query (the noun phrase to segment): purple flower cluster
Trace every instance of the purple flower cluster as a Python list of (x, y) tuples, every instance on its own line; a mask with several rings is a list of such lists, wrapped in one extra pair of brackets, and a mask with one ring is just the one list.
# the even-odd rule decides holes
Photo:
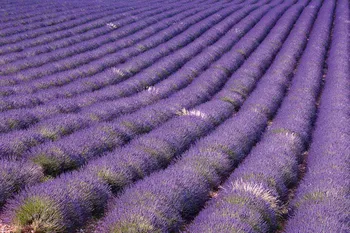
[[(31, 226), (27, 229), (36, 232), (70, 232), (79, 227), (93, 216), (98, 216), (103, 208), (105, 208), (111, 195), (109, 188), (94, 177), (82, 174), (78, 174), (73, 177), (69, 174), (60, 177), (60, 179), (45, 182), (42, 186), (38, 186), (34, 189), (30, 189), (18, 195), (16, 199), (12, 200), (8, 203), (7, 208), (17, 209), (16, 213), (4, 211), (5, 221), (10, 218), (14, 226), (23, 226), (31, 222)], [(60, 208), (60, 203), (65, 203), (65, 209)]]
[(20, 162), (16, 161), (0, 160), (0, 168), (1, 172), (0, 181), (0, 210), (2, 206), (3, 206), (7, 199), (13, 196), (13, 194), (21, 190), (26, 186), (29, 186), (37, 183), (43, 180), (44, 176), (40, 168), (37, 166), (31, 163)]

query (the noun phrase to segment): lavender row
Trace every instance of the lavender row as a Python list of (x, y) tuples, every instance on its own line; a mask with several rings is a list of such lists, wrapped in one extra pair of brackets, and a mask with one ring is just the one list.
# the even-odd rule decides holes
[[(18, 85), (14, 85), (10, 87), (2, 87), (1, 89), (2, 95), (10, 95), (16, 93), (31, 93), (44, 90), (54, 86), (62, 86), (75, 80), (86, 78), (86, 76), (101, 75), (109, 75), (113, 74), (111, 67), (125, 61), (126, 59), (144, 52), (147, 47), (145, 49), (141, 44), (129, 47), (140, 40), (137, 38), (135, 42), (132, 38), (128, 38), (125, 40), (120, 40), (120, 42), (116, 42), (117, 49), (114, 46), (106, 45), (102, 52), (91, 54), (81, 54), (65, 60), (55, 65), (48, 64), (25, 72), (32, 72), (36, 75), (27, 75), (24, 80), (19, 74), (18, 78), (23, 81)], [(124, 37), (146, 27), (155, 23), (167, 15), (171, 16), (170, 13), (165, 12), (150, 18), (150, 19), (132, 24), (122, 30), (116, 35), (119, 37)], [(151, 47), (159, 44), (151, 40), (163, 38), (159, 35), (155, 35), (148, 39)], [(165, 48), (169, 44), (177, 39), (173, 39), (171, 42), (160, 45), (157, 49), (161, 49), (165, 50), (176, 49), (171, 47)], [(206, 10), (207, 18), (210, 14), (208, 12), (220, 9), (220, 5), (217, 8)], [(179, 28), (189, 28), (191, 25), (179, 25)], [(40, 79), (41, 75), (49, 74), (53, 74), (42, 79)], [(193, 25), (192, 29), (200, 26), (198, 25)], [(194, 36), (197, 34), (201, 34), (200, 32), (196, 33), (193, 32)], [(172, 9), (172, 7), (167, 7), (168, 11)], [(181, 40), (185, 40), (185, 44), (190, 43), (184, 39)], [(76, 65), (81, 65), (72, 70)], [(125, 49), (117, 50), (124, 47), (127, 47)], [(100, 58), (94, 61), (93, 58)], [(23, 82), (29, 80), (31, 82)], [(204, 27), (201, 22), (200, 25)], [(181, 46), (176, 44), (174, 46)]]
[[(101, 11), (100, 10), (95, 8), (95, 10), (91, 9), (92, 13), (96, 12), (96, 14), (91, 14), (93, 15), (85, 17), (82, 19), (77, 19), (68, 21), (61, 24), (57, 25), (47, 28), (40, 28), (33, 30), (29, 32), (25, 32), (16, 34), (1, 38), (0, 41), (0, 46), (4, 46), (25, 40), (31, 39), (40, 36), (54, 32), (60, 31), (78, 26), (83, 23), (91, 21), (98, 18), (102, 16), (108, 12), (115, 10), (113, 6), (112, 9), (111, 9), (107, 7)], [(118, 7), (114, 7), (117, 9), (118, 9)]]
[[(128, 153), (129, 156), (125, 156), (125, 159), (139, 151), (137, 155), (143, 155), (139, 153), (149, 153), (148, 157), (154, 161), (163, 162), (168, 163), (165, 161), (171, 159), (170, 155), (174, 157), (174, 153), (179, 152), (198, 136), (199, 136), (208, 130), (206, 128), (219, 123), (224, 118), (228, 118), (234, 109), (234, 107), (229, 103), (221, 101), (214, 101), (214, 102), (202, 105), (197, 109), (201, 109), (181, 113), (185, 116), (181, 116), (169, 122), (160, 129), (153, 132), (147, 137), (142, 137), (135, 141), (133, 145), (129, 145), (130, 149), (124, 148), (123, 152)], [(97, 177), (97, 173), (100, 175), (108, 175), (104, 178), (109, 182), (108, 178), (112, 178), (114, 176), (108, 177), (109, 173), (99, 173), (104, 170), (95, 171), (96, 167), (96, 163), (86, 169)], [(181, 127), (175, 132), (169, 133), (164, 137), (164, 129), (167, 133), (172, 131), (169, 129), (174, 129), (174, 125)], [(65, 181), (74, 182), (71, 177), (64, 176)], [(79, 174), (76, 176), (83, 177), (86, 172), (82, 171), (80, 176)], [(148, 161), (145, 156), (144, 159), (140, 158), (139, 162), (144, 161)], [(130, 169), (126, 165), (128, 164), (124, 164), (124, 169)], [(155, 143), (155, 147), (152, 147), (151, 143)], [(151, 165), (152, 163), (147, 163), (147, 165)], [(167, 156), (163, 154), (167, 152)], [(136, 166), (135, 161), (133, 167)], [(136, 169), (136, 167), (131, 169), (131, 170)], [(154, 164), (156, 166), (160, 166), (155, 164)], [(90, 197), (91, 192), (89, 194)]]
[[(64, 22), (60, 20), (65, 20), (66, 15), (74, 14), (77, 11), (81, 11), (88, 10), (94, 6), (96, 9), (96, 3), (92, 2), (87, 2), (89, 3), (84, 3), (83, 7), (80, 5), (67, 8), (67, 6), (63, 6), (63, 9), (56, 6), (48, 6), (56, 12), (45, 13), (41, 11), (41, 14), (34, 17), (29, 21), (21, 20), (19, 22), (15, 21), (9, 22), (8, 24), (0, 23), (0, 33), (11, 33), (17, 30), (25, 30), (38, 28), (43, 26), (44, 27)], [(122, 4), (113, 2), (113, 5), (118, 7), (127, 9), (129, 8), (142, 7), (146, 6), (140, 6), (139, 2), (134, 3)], [(101, 2), (97, 7), (100, 8), (112, 5), (110, 2)], [(155, 0), (149, 2), (148, 6), (160, 2)], [(33, 10), (37, 13), (38, 9)], [(198, 3), (202, 3), (197, 1)], [(182, 2), (185, 3), (187, 2)], [(1, 34), (4, 35), (6, 34)]]
[[(86, 127), (97, 121), (103, 121), (112, 119), (123, 113), (131, 112), (165, 97), (187, 86), (195, 78), (194, 73), (200, 73), (213, 62), (218, 59), (221, 53), (226, 51), (232, 47), (235, 42), (239, 39), (234, 30), (227, 31), (236, 23), (253, 9), (249, 8), (238, 12), (231, 17), (226, 18), (220, 25), (221, 31), (219, 34), (217, 29), (213, 29), (204, 34), (204, 38), (210, 38), (213, 40), (204, 39), (199, 41), (197, 40), (192, 43), (199, 43), (203, 47), (213, 43), (226, 33), (228, 34), (221, 38), (220, 41), (193, 59), (177, 72), (166, 79), (161, 84), (134, 97), (101, 103), (99, 103), (77, 113), (68, 115), (63, 114), (40, 123), (36, 126), (30, 128), (26, 131), (20, 132), (15, 132), (12, 134), (4, 135), (2, 142), (3, 154), (14, 155), (18, 155), (32, 146), (49, 139), (54, 140), (81, 128)], [(154, 73), (150, 78), (151, 81), (158, 81), (152, 76), (157, 76), (159, 71), (161, 71), (168, 66), (166, 62), (159, 62), (154, 65), (158, 69), (153, 69)], [(168, 60), (170, 65), (177, 64), (178, 59), (174, 61), (173, 56), (170, 56)], [(131, 86), (134, 87), (139, 81), (139, 77), (136, 76)], [(123, 85), (117, 92), (118, 93), (124, 90), (127, 85)], [(247, 31), (251, 25), (248, 24), (249, 17), (246, 23)], [(229, 13), (235, 9), (228, 9), (224, 15)], [(25, 143), (36, 139), (37, 143)], [(197, 70), (193, 65), (198, 66)], [(147, 82), (150, 86), (153, 83)], [(185, 57), (180, 57), (183, 61)], [(10, 150), (14, 147), (15, 151)], [(187, 60), (193, 57), (189, 56)], [(12, 138), (16, 138), (15, 142)], [(186, 50), (186, 48), (180, 50)], [(153, 74), (149, 72), (149, 75)]]
[[(74, 2), (72, 1), (61, 4), (62, 2), (55, 1), (57, 2), (50, 2), (50, 4), (41, 4), (39, 5), (36, 3), (33, 4), (33, 9), (29, 9), (24, 6), (23, 1), (21, 5), (23, 8), (18, 8), (18, 2), (16, 2), (15, 10), (10, 10), (10, 12), (3, 10), (6, 15), (6, 19), (4, 14), (4, 17), (0, 21), (0, 25), (6, 25), (12, 23), (18, 22), (23, 22), (23, 24), (27, 24), (32, 22), (36, 22), (36, 20), (40, 20), (50, 19), (45, 17), (47, 14), (51, 14), (55, 12), (61, 12), (64, 10), (71, 9), (79, 7), (87, 6), (90, 4), (82, 1), (77, 1), (72, 4)], [(128, 1), (128, 3), (119, 2), (118, 6), (123, 7), (127, 5), (130, 6), (140, 5), (144, 1)], [(177, 2), (173, 0), (169, 1), (153, 0), (149, 3), (172, 3)], [(99, 2), (97, 5), (95, 1), (91, 3), (99, 6), (110, 5), (110, 1), (106, 1), (104, 2)], [(198, 5), (202, 1), (197, 1)], [(185, 3), (191, 1), (182, 1)], [(40, 16), (44, 17), (41, 19)], [(114, 4), (117, 2), (113, 2)]]
[[(81, 166), (87, 161), (99, 155), (103, 151), (111, 150), (123, 144), (138, 135), (148, 132), (164, 123), (175, 115), (179, 111), (183, 108), (190, 108), (210, 99), (212, 95), (216, 93), (228, 79), (231, 73), (239, 67), (244, 62), (244, 58), (241, 53), (236, 52), (237, 49), (244, 48), (248, 56), (257, 46), (256, 41), (261, 41), (267, 34), (266, 28), (272, 28), (276, 15), (261, 23), (265, 26), (258, 27), (247, 34), (244, 41), (237, 43), (231, 50), (212, 65), (214, 67), (208, 69), (204, 72), (187, 87), (177, 92), (168, 98), (161, 100), (154, 104), (127, 115), (122, 116), (109, 123), (101, 123), (86, 129), (81, 130), (55, 142), (43, 144), (43, 145), (33, 149), (29, 154), (29, 158), (44, 168), (46, 173), (55, 175), (69, 169)], [(258, 9), (250, 18), (250, 22), (243, 22), (251, 29), (270, 7), (266, 6)], [(96, 139), (94, 135), (106, 128), (108, 128), (109, 141)], [(112, 143), (117, 134), (119, 136), (114, 144)], [(92, 140), (82, 140), (88, 137)], [(120, 137), (124, 138), (121, 142)], [(47, 161), (50, 161), (48, 165)]]
[[(57, 30), (53, 32), (48, 35), (44, 34), (35, 38), (20, 41), (11, 45), (2, 46), (0, 52), (1, 55), (9, 54), (9, 57), (11, 52), (20, 52), (27, 48), (30, 48), (34, 46), (42, 45), (46, 43), (54, 42), (60, 39), (64, 39), (71, 36), (75, 34), (84, 33), (88, 31), (101, 26), (101, 25), (95, 22), (97, 20), (106, 16), (112, 16), (113, 13), (124, 12), (116, 6), (116, 9), (105, 9), (105, 12), (101, 12), (85, 18), (84, 20), (77, 19), (74, 21), (72, 27), (65, 27), (60, 29), (62, 30)], [(129, 9), (129, 11), (133, 9)], [(152, 9), (152, 4), (151, 7)], [(147, 6), (146, 9), (147, 11)]]
[[(72, 28), (74, 29), (70, 28), (65, 27), (65, 28), (52, 33), (50, 33), (50, 36), (44, 35), (37, 37), (37, 38), (20, 41), (16, 44), (4, 46), (2, 47), (1, 54), (4, 54), (15, 51), (21, 51), (26, 48), (39, 45), (50, 42), (67, 37), (72, 35), (73, 31), (75, 33), (83, 33), (89, 30), (97, 27), (99, 25), (95, 25), (93, 21), (102, 17), (105, 16), (106, 12), (112, 11), (107, 9), (106, 9), (104, 14), (95, 15), (94, 17), (90, 16), (91, 19), (84, 19), (84, 21), (76, 22), (73, 24), (76, 25)], [(116, 5), (115, 10), (120, 11)], [(86, 24), (84, 25), (81, 28), (81, 24)], [(157, 6), (157, 4), (154, 4), (154, 6)], [(80, 21), (78, 20), (80, 19), (76, 20), (74, 21)], [(68, 32), (66, 29), (69, 29)], [(150, 6), (152, 7), (152, 3)], [(129, 8), (129, 10), (133, 10), (131, 9)], [(168, 5), (169, 6), (172, 4)]]
[[(61, 11), (67, 9), (72, 9), (77, 7), (81, 7), (89, 4), (87, 4), (81, 1), (61, 1), (41, 2), (41, 4), (38, 4), (38, 1), (27, 1), (23, 2), (17, 1), (12, 1), (13, 6), (6, 7), (3, 3), (3, 9), (8, 11), (2, 20), (0, 20), (0, 23), (6, 23), (6, 21), (10, 21), (23, 20), (29, 18), (38, 16), (42, 11), (43, 15), (48, 14), (52, 12)], [(100, 5), (108, 4), (107, 2), (103, 3)], [(118, 4), (121, 5), (123, 4)]]
[[(53, 18), (67, 14), (69, 14), (69, 11), (74, 11), (79, 8), (81, 9), (92, 6), (99, 8), (106, 6), (111, 5), (111, 1), (99, 2), (98, 6), (95, 2), (77, 2), (73, 4), (68, 5), (67, 2), (64, 4), (57, 4), (61, 2), (56, 1), (51, 4), (52, 5), (46, 4), (47, 5), (34, 3), (33, 9), (29, 9), (22, 3), (21, 7), (25, 7), (20, 9), (18, 7), (18, 2), (15, 10), (10, 10), (6, 12), (9, 17), (9, 13), (16, 14), (16, 17), (8, 18), (5, 23), (5, 18), (0, 19), (0, 25), (2, 29), (17, 26), (22, 27), (20, 26), (29, 25), (32, 23), (36, 23), (40, 21), (52, 20)], [(129, 3), (119, 2), (113, 2), (113, 6), (124, 7), (128, 6), (132, 7), (140, 5), (140, 1), (127, 2)], [(161, 1), (152, 0), (154, 1), (150, 1), (151, 4), (155, 3), (159, 3)], [(166, 1), (170, 3), (172, 1)]]
[[(69, 46), (68, 47), (60, 50), (42, 54), (37, 56), (28, 63), (28, 59), (8, 64), (2, 67), (4, 69), (11, 70), (11, 72), (18, 72), (14, 78), (8, 77), (3, 81), (4, 83), (9, 82), (12, 84), (17, 84), (22, 81), (29, 80), (34, 77), (39, 78), (44, 74), (40, 74), (40, 72), (44, 68), (40, 67), (50, 62), (59, 62), (57, 65), (61, 63), (66, 63), (70, 61), (75, 62), (70, 66), (75, 67), (87, 63), (117, 51), (116, 47), (121, 43), (120, 39), (131, 34), (136, 38), (136, 31), (139, 35), (143, 28), (136, 24), (138, 30), (134, 30), (127, 33), (128, 29), (121, 26), (128, 25), (128, 27), (135, 28), (135, 23), (138, 17), (150, 17), (149, 21), (153, 18), (149, 16), (157, 17), (161, 17), (154, 15), (161, 12), (166, 12), (163, 10), (157, 9), (157, 11), (147, 11), (145, 13), (132, 17), (128, 17), (124, 20), (114, 23), (102, 23), (106, 27), (96, 30), (90, 31), (82, 36), (94, 39), (83, 42), (81, 36), (70, 37), (69, 40), (71, 40), (75, 43), (64, 42), (64, 47)], [(26, 70), (31, 67), (39, 69), (39, 76), (35, 76), (36, 71), (30, 70)], [(139, 38), (132, 42), (135, 43), (143, 38), (147, 38), (148, 33)], [(25, 79), (18, 79), (22, 76), (27, 73), (31, 74)], [(194, 12), (205, 7), (198, 7), (191, 10)], [(176, 12), (177, 9), (174, 9), (170, 12)], [(46, 71), (48, 76), (51, 71)], [(119, 50), (124, 47), (119, 46)], [(49, 47), (53, 46), (56, 47), (55, 45), (49, 45)], [(171, 8), (167, 8), (168, 12)], [(78, 40), (79, 44), (75, 44)], [(97, 52), (98, 51), (97, 55), (93, 55)], [(20, 70), (25, 69), (24, 72)], [(187, 8), (188, 11), (191, 11)]]
[[(322, 81), (323, 70), (331, 28), (334, 5), (334, 1), (327, 1), (321, 9), (312, 31), (308, 45), (302, 57), (289, 92), (271, 125), (262, 139), (242, 163), (229, 178), (218, 193), (218, 197), (213, 199), (188, 228), (187, 232), (257, 232), (274, 232), (280, 228), (280, 216), (283, 216), (289, 190), (298, 182), (299, 163), (302, 159), (302, 154), (309, 142), (313, 120), (316, 114), (316, 107), (318, 96)], [(321, 2), (314, 2), (313, 6), (319, 5)]]
[[(12, 63), (3, 65), (1, 67), (3, 75), (8, 75), (14, 73), (18, 73), (13, 77), (19, 77), (24, 75), (30, 71), (33, 77), (36, 73), (28, 69), (35, 68), (39, 68), (44, 65), (51, 62), (57, 62), (77, 55), (88, 51), (89, 53), (83, 56), (87, 57), (90, 54), (96, 53), (97, 49), (102, 50), (100, 56), (104, 56), (102, 51), (112, 47), (110, 43), (117, 41), (120, 37), (123, 26), (136, 22), (138, 17), (142, 18), (156, 15), (170, 9), (170, 8), (163, 9), (161, 8), (155, 9), (153, 6), (152, 11), (142, 8), (134, 13), (142, 12), (142, 14), (135, 16), (126, 13), (120, 14), (113, 13), (112, 16), (106, 17), (102, 20), (100, 19), (93, 22), (94, 27), (98, 27), (97, 30), (93, 30), (89, 29), (88, 33), (81, 34), (86, 38), (93, 39), (84, 42), (81, 35), (70, 37), (67, 42), (65, 37), (64, 45), (66, 48), (56, 51), (56, 49), (50, 53), (37, 54), (34, 52), (35, 57), (30, 59), (18, 60)], [(10, 55), (11, 60), (17, 59), (17, 56), (12, 56)], [(54, 45), (46, 45), (41, 47), (55, 46), (52, 48), (58, 48)], [(14, 84), (19, 81), (15, 79), (10, 83)], [(74, 43), (69, 43), (70, 39)], [(11, 76), (6, 79), (11, 80)], [(97, 58), (89, 58), (93, 60)], [(105, 47), (99, 48), (104, 45)], [(111, 53), (108, 49), (107, 52)], [(86, 64), (88, 61), (84, 61)], [(27, 79), (31, 79), (28, 76)], [(42, 76), (39, 75), (37, 78)], [(75, 44), (76, 42), (80, 43)], [(121, 19), (123, 20), (116, 20)]]
[[(94, 19), (94, 17), (88, 17), (83, 20), (78, 19), (76, 20), (72, 20), (71, 22), (67, 22), (48, 28), (40, 28), (36, 30), (31, 31), (30, 33), (25, 33), (24, 35), (20, 35), (23, 33), (16, 34), (2, 39), (4, 40), (0, 40), (1, 45), (7, 44), (14, 43), (25, 39), (37, 37), (37, 36), (66, 29), (77, 26), (82, 23), (90, 21)], [(113, 7), (109, 4), (105, 6), (103, 6), (107, 8), (103, 10), (106, 12), (110, 11), (114, 8), (118, 9), (121, 6), (117, 6), (119, 5)]]
[[(151, 142), (154, 140), (162, 141), (166, 147), (161, 149), (152, 148), (147, 150), (153, 152), (140, 157), (139, 161), (146, 161), (150, 160), (149, 156), (155, 157), (159, 160), (166, 160), (161, 164), (153, 164), (153, 168), (148, 171), (154, 170), (165, 164), (182, 151), (199, 136), (213, 129), (213, 127), (229, 117), (233, 113), (234, 109), (239, 107), (239, 103), (240, 99), (237, 99), (237, 105), (234, 106), (229, 103), (216, 100), (205, 103), (193, 110), (183, 110), (178, 113), (184, 116), (175, 118), (151, 133), (138, 138), (135, 142), (130, 143), (126, 148), (112, 153), (109, 157), (105, 156), (89, 166), (89, 170), (101, 170), (107, 176), (103, 178), (109, 180), (118, 173), (118, 169), (127, 170), (132, 167), (125, 167), (121, 164), (110, 163), (110, 156), (115, 157), (118, 153), (126, 156), (130, 156), (130, 150), (135, 153), (135, 149), (142, 148), (141, 152), (147, 149), (143, 146), (145, 142)], [(297, 18), (292, 16), (283, 20), (279, 23), (284, 26), (284, 32), (279, 31), (279, 28), (274, 28), (268, 37), (258, 48), (239, 70), (249, 69), (250, 65), (260, 59), (262, 63), (260, 67), (268, 67), (274, 55), (279, 49), (271, 44), (277, 39), (283, 40), (291, 27), (293, 22)], [(119, 187), (123, 187), (120, 183), (108, 184), (115, 190)], [(129, 183), (136, 179), (135, 177), (130, 178), (121, 182), (124, 184)], [(269, 60), (260, 58), (262, 53), (271, 58)], [(244, 77), (233, 75), (230, 79), (234, 78), (238, 80)], [(258, 79), (263, 73), (255, 73), (255, 79)], [(244, 88), (249, 90), (253, 89), (253, 84)], [(108, 164), (108, 166), (99, 166), (96, 168), (95, 164)], [(177, 124), (177, 130), (170, 129)], [(6, 192), (8, 198), (13, 192)], [(271, 54), (266, 53), (267, 48)], [(190, 128), (195, 126), (195, 131)], [(5, 184), (10, 186), (10, 181)], [(6, 172), (6, 167), (2, 169)], [(166, 134), (163, 132), (172, 132)], [(195, 119), (199, 117), (199, 121)], [(30, 173), (27, 177), (31, 177)], [(193, 120), (195, 124), (193, 126)], [(16, 181), (19, 179), (13, 179)], [(170, 144), (166, 142), (171, 142)]]
[[(144, 12), (151, 9), (155, 9), (157, 7), (152, 6), (148, 7), (139, 7), (138, 9), (130, 8), (128, 13), (125, 9), (118, 9), (123, 13), (116, 14), (114, 13), (110, 16), (105, 16), (99, 19), (81, 26), (75, 29), (83, 34), (74, 35), (70, 30), (70, 34), (66, 34), (67, 38), (61, 38), (60, 40), (35, 46), (28, 48), (24, 45), (29, 42), (23, 42), (23, 45), (17, 45), (14, 47), (7, 47), (7, 49), (20, 49), (25, 48), (22, 52), (12, 53), (2, 56), (1, 64), (11, 63), (1, 67), (4, 69), (8, 67), (6, 73), (13, 72), (17, 70), (27, 69), (34, 66), (35, 67), (44, 64), (47, 59), (44, 55), (47, 53), (52, 57), (53, 61), (61, 59), (65, 56), (72, 56), (72, 52), (68, 52), (67, 49), (57, 51), (57, 49), (61, 49), (78, 43), (79, 49), (77, 53), (82, 50), (81, 46), (87, 43), (90, 47), (91, 50), (98, 45), (113, 41), (117, 39), (112, 36), (117, 33), (115, 29), (127, 24), (129, 22), (135, 22), (137, 18), (135, 17), (129, 17), (123, 21), (113, 22), (126, 16), (135, 15), (138, 13)], [(39, 55), (34, 62), (28, 62), (28, 56), (33, 56), (35, 55)], [(26, 66), (22, 65), (25, 60), (28, 64)], [(99, 43), (95, 45), (90, 45), (95, 41)], [(15, 85), (16, 80), (11, 82)], [(84, 30), (85, 27), (88, 31)], [(96, 37), (102, 37), (100, 39)], [(202, 3), (201, 5), (206, 5)]]
[[(40, 22), (44, 26), (61, 22), (61, 17), (64, 21), (66, 15), (67, 16), (71, 13), (78, 12), (83, 10), (83, 8), (76, 6), (77, 7), (64, 8), (64, 13), (62, 8), (57, 6), (47, 6), (54, 11), (45, 11), (43, 8), (40, 15), (34, 15), (28, 20), (21, 19), (23, 20), (14, 20), (7, 23), (0, 23), (0, 29), (1, 35), (5, 35), (8, 33), (14, 32), (17, 30), (13, 28), (18, 26), (18, 30), (24, 31), (32, 28), (34, 29), (40, 27)], [(95, 4), (89, 3), (83, 7), (88, 9)], [(26, 10), (25, 13), (29, 15), (31, 11)], [(40, 8), (34, 10), (37, 14)], [(17, 15), (22, 13), (17, 11)], [(10, 12), (16, 12), (11, 10), (10, 10)], [(54, 18), (59, 17), (58, 20)]]
[[(30, 30), (35, 30), (42, 27), (44, 28), (47, 27), (58, 25), (65, 22), (76, 19), (77, 18), (82, 17), (95, 12), (94, 9), (96, 10), (96, 6), (95, 5), (90, 3), (85, 6), (83, 11), (82, 8), (68, 9), (67, 9), (63, 12), (54, 14), (57, 15), (51, 20), (47, 20), (36, 23), (34, 23), (27, 25), (21, 25), (23, 24), (15, 25), (11, 25), (11, 27), (5, 29), (1, 29), (0, 32), (0, 36), (5, 37), (20, 33), (26, 32)], [(100, 8), (99, 10), (103, 9), (102, 7), (98, 7)]]
[[(44, 119), (60, 112), (69, 112), (72, 106), (76, 110), (81, 107), (105, 100), (112, 100), (116, 98), (129, 95), (137, 91), (142, 90), (145, 86), (153, 84), (158, 80), (165, 78), (167, 74), (162, 70), (163, 75), (159, 77), (140, 76), (143, 79), (148, 78), (141, 84), (135, 77), (120, 84), (125, 87), (129, 86), (129, 90), (127, 93), (121, 92), (120, 85), (113, 85), (103, 89), (69, 99), (56, 100), (46, 105), (36, 107), (36, 108), (27, 110), (23, 109), (9, 111), (1, 114), (2, 122), (3, 127), (1, 131), (4, 132), (25, 127), (36, 122), (40, 119)], [(162, 40), (162, 34), (159, 36), (155, 36), (155, 44), (158, 40)], [(163, 36), (169, 37), (172, 34), (165, 33), (169, 30), (165, 30)], [(72, 90), (79, 90), (78, 85), (72, 86)], [(170, 61), (167, 66), (173, 66), (174, 62)], [(151, 73), (156, 74), (155, 71), (152, 71), (152, 66), (147, 70), (151, 70)], [(209, 14), (214, 12), (212, 10), (204, 13)], [(192, 51), (183, 55), (187, 56), (192, 52)], [(196, 51), (202, 48), (197, 46)], [(201, 44), (208, 43), (207, 40)], [(183, 48), (180, 52), (182, 54), (184, 50)], [(103, 82), (106, 86), (109, 83)], [(188, 22), (188, 28), (191, 22)], [(206, 15), (198, 15), (204, 17)], [(113, 78), (109, 81), (112, 82)], [(186, 29), (186, 24), (184, 24), (184, 25)], [(98, 81), (94, 82), (98, 84)]]
[(349, 63), (349, 1), (339, 0), (336, 7), (335, 24), (333, 32), (332, 42), (328, 59), (328, 70), (325, 79), (325, 84), (319, 107), (319, 111), (313, 136), (313, 141), (310, 148), (307, 159), (307, 168), (306, 173), (295, 193), (295, 197), (291, 203), (291, 217), (287, 223), (285, 232), (292, 233), (301, 231), (306, 233), (317, 232), (349, 232), (349, 218), (350, 200), (349, 195), (350, 179), (349, 175), (350, 147), (350, 89), (349, 74), (350, 70)]
[[(18, 9), (18, 2), (12, 2), (15, 4), (14, 9), (8, 9), (7, 11), (5, 7), (3, 7), (2, 16), (3, 16), (0, 20), (0, 25), (3, 25), (12, 22), (23, 21), (24, 23), (28, 22), (32, 22), (30, 20), (37, 17), (42, 13), (44, 15), (48, 14), (55, 11), (62, 11), (62, 10), (67, 8), (67, 6), (60, 5), (51, 1), (49, 4), (43, 4), (39, 6), (35, 3), (36, 4), (29, 4), (33, 7), (29, 10), (26, 6), (26, 3), (22, 3), (23, 8)], [(37, 11), (39, 10), (40, 12)]]
[(15, 193), (21, 190), (26, 186), (33, 185), (44, 180), (44, 175), (42, 171), (39, 167), (32, 163), (20, 162), (18, 161), (0, 160), (1, 173), (0, 180), (0, 211), (3, 206), (9, 197), (10, 198)]
[[(31, 1), (27, 1), (20, 6), (22, 7), (19, 7), (17, 2), (16, 1), (12, 1), (12, 2), (3, 3), (2, 9), (7, 10), (13, 11), (14, 10), (18, 10), (14, 12), (18, 12), (17, 11), (24, 13), (24, 12), (28, 12), (28, 9), (34, 8), (33, 5), (34, 3)], [(42, 7), (47, 6), (44, 4), (40, 6), (39, 5), (39, 10)], [(53, 6), (53, 2), (50, 2), (51, 6)], [(24, 11), (23, 8), (26, 8), (27, 11)], [(3, 13), (2, 11), (1, 13)]]
[[(42, 40), (37, 38), (32, 40), (20, 42), (15, 45), (2, 48), (2, 54), (0, 62), (3, 68), (4, 65), (12, 62), (21, 61), (21, 59), (28, 59), (29, 56), (33, 56), (51, 52), (55, 50), (67, 47), (73, 45), (77, 43), (81, 43), (85, 40), (89, 40), (95, 37), (107, 34), (113, 30), (112, 25), (118, 25), (112, 22), (119, 20), (127, 16), (131, 16), (139, 14), (146, 11), (150, 9), (154, 9), (157, 7), (152, 7), (148, 8), (144, 7), (140, 7), (136, 9), (130, 8), (119, 8), (120, 12), (114, 12), (110, 14), (104, 16), (91, 22), (86, 23), (79, 26), (74, 29), (71, 29), (70, 34), (65, 31), (59, 32), (55, 40), (46, 43), (42, 43), (41, 44)], [(109, 26), (106, 25), (110, 22)], [(44, 39), (47, 40), (46, 36)], [(64, 36), (63, 38), (60, 34)], [(75, 30), (77, 33), (75, 34)], [(2, 72), (6, 73), (5, 71)]]
[[(37, 4), (35, 9), (34, 10), (34, 14), (30, 16), (29, 15), (30, 12), (27, 12), (27, 18), (25, 19), (21, 18), (23, 19), (15, 20), (17, 19), (10, 20), (6, 23), (0, 23), (0, 27), (3, 29), (10, 28), (8, 27), (23, 26), (29, 25), (32, 23), (36, 23), (50, 20), (53, 18), (57, 17), (57, 15), (62, 15), (60, 16), (67, 14), (71, 10), (75, 10), (75, 8), (79, 8), (81, 9), (85, 8), (89, 8), (89, 6), (95, 6), (96, 9), (96, 3), (97, 2), (92, 2), (86, 3), (85, 1), (84, 6), (80, 5), (76, 5), (68, 7), (65, 5), (58, 7), (60, 6), (48, 6), (46, 7), (54, 11), (46, 12), (42, 12), (38, 13), (39, 8)], [(130, 1), (126, 4), (120, 4), (116, 5), (114, 1), (114, 6), (127, 8), (125, 7), (131, 7), (140, 6), (139, 2), (135, 2), (131, 3)], [(106, 1), (108, 2), (100, 2), (97, 6), (99, 8), (110, 5), (110, 2)], [(154, 0), (149, 2), (151, 4), (159, 4), (159, 1)], [(200, 4), (202, 2), (196, 1)], [(185, 3), (187, 2), (183, 1), (181, 2)], [(167, 2), (171, 3), (171, 1)]]

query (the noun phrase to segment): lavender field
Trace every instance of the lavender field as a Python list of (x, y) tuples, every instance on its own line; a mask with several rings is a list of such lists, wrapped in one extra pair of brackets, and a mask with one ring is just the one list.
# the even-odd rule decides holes
[(350, 1), (346, 0), (96, 0), (87, 1), (0, 0), (0, 233), (175, 233), (350, 233)]

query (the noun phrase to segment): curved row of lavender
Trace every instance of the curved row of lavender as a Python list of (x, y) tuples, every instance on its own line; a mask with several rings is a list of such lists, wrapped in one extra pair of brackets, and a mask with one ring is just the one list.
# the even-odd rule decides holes
[(349, 4), (347, 0), (189, 0), (116, 1), (50, 1), (32, 0), (23, 2), (19, 0), (3, 3), (0, 12), (0, 227), (4, 222), (14, 232), (80, 232), (82, 227), (84, 232), (349, 232), (349, 113)]

